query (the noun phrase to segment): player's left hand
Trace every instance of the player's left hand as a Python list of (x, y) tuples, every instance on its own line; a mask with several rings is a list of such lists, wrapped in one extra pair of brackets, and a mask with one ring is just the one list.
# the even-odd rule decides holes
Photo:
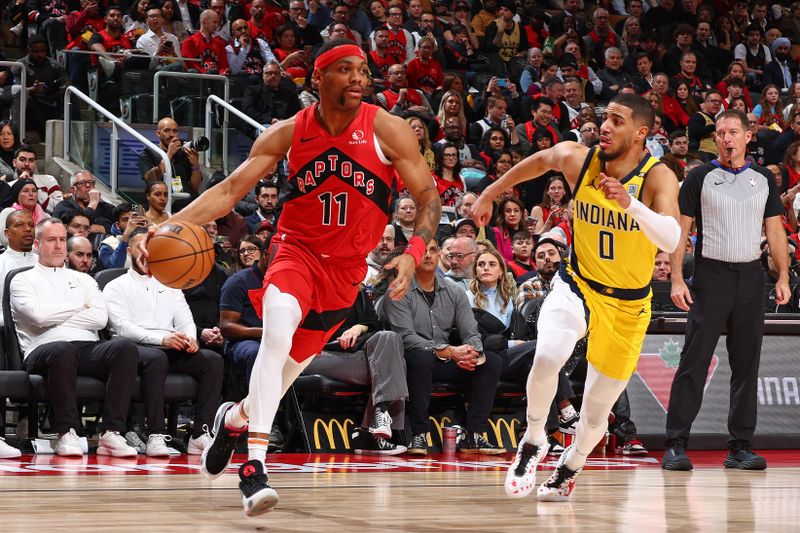
[(479, 198), (475, 202), (470, 209), (468, 216), (480, 227), (486, 226), (489, 222), (493, 211), (493, 201), (482, 193)]
[(622, 209), (627, 209), (631, 202), (631, 198), (623, 185), (615, 178), (607, 176), (603, 173), (599, 173), (598, 177), (600, 180), (598, 186), (604, 193), (607, 199), (616, 201)]
[(775, 287), (775, 303), (779, 305), (783, 305), (788, 303), (791, 296), (791, 292), (787, 278), (782, 276), (777, 280)]
[(410, 287), (412, 278), (414, 274), (416, 265), (413, 257), (409, 254), (403, 253), (393, 259), (383, 267), (387, 270), (396, 269), (397, 273), (395, 280), (389, 286), (389, 294), (392, 300), (398, 301), (404, 297)]

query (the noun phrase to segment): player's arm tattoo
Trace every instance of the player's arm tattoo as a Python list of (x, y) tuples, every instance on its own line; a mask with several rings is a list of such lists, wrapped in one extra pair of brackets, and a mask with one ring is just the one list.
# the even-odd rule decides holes
[(441, 217), (441, 201), (439, 197), (437, 188), (432, 185), (427, 185), (421, 192), (419, 196), (419, 208), (415, 224), (414, 235), (423, 239), (426, 244), (433, 240)]

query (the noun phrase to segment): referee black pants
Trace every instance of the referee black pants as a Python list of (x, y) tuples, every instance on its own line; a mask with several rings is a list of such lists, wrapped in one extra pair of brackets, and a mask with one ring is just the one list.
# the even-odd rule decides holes
[(726, 344), (731, 372), (728, 429), (730, 435), (729, 448), (739, 441), (750, 442), (756, 427), (757, 411), (757, 382), (764, 322), (764, 275), (759, 261), (747, 263), (729, 263), (703, 259), (697, 260), (692, 287), (693, 303), (689, 311), (685, 341), (679, 365), (672, 384), (666, 424), (666, 447), (688, 442), (691, 427), (700, 409), (709, 366), (723, 327), (727, 329)]

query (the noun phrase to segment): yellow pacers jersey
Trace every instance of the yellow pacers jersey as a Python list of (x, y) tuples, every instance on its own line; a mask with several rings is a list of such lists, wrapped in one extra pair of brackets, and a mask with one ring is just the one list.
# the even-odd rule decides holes
[[(632, 300), (646, 297), (650, 294), (649, 287), (653, 271), (653, 263), (657, 248), (645, 235), (635, 220), (618, 206), (616, 201), (608, 200), (598, 186), (603, 165), (599, 157), (599, 149), (595, 147), (588, 154), (574, 191), (573, 250), (569, 263), (569, 270), (584, 280), (597, 292), (625, 300)], [(619, 179), (630, 195), (639, 199), (648, 171), (659, 162), (655, 158), (647, 156), (629, 175)]]

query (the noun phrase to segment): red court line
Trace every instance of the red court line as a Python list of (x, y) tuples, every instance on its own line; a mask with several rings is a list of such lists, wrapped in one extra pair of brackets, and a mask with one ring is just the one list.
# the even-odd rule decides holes
[[(432, 454), (424, 458), (414, 458), (406, 456), (362, 456), (350, 454), (269, 454), (268, 459), (269, 473), (327, 473), (360, 472), (369, 473), (412, 472), (501, 471), (506, 469), (512, 459), (512, 454), (492, 457), (468, 456), (453, 454)], [(17, 459), (0, 460), (0, 476), (85, 475), (174, 475), (199, 474), (199, 456), (180, 455), (165, 459), (140, 456), (128, 459), (107, 457), (91, 454), (82, 458), (67, 458), (50, 455), (27, 455)], [(660, 468), (661, 453), (657, 452), (637, 458), (614, 455), (590, 457), (586, 470), (609, 470), (654, 469)], [(766, 457), (770, 468), (800, 467), (800, 450), (768, 450), (759, 452)], [(695, 468), (722, 468), (721, 464), (726, 455), (726, 451), (689, 451)], [(245, 455), (236, 455), (227, 472), (234, 473), (240, 464), (246, 460)], [(543, 464), (543, 468), (552, 468), (557, 458), (551, 457)]]

